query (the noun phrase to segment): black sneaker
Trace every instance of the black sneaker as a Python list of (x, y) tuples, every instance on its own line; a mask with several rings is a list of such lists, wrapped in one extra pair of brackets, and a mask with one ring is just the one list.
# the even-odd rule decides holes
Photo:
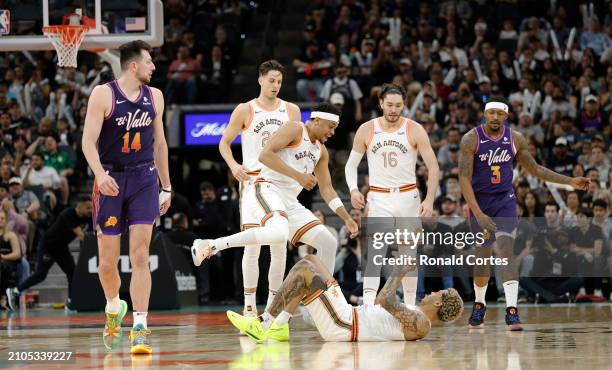
[(486, 305), (482, 303), (476, 302), (475, 301), (473, 308), (469, 321), (469, 326), (472, 328), (482, 328), (484, 325), (484, 319), (486, 311)]
[(7, 298), (7, 302), (11, 310), (16, 311), (18, 308), (19, 298), (20, 294), (17, 288), (12, 288), (8, 287), (5, 292)]
[(510, 331), (521, 331), (523, 330), (518, 312), (518, 309), (515, 307), (510, 307), (506, 308), (506, 313), (505, 320), (508, 327), (506, 328)]

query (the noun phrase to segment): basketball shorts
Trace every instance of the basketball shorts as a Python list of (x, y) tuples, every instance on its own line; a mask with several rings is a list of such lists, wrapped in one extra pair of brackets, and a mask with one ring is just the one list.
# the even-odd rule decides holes
[(349, 305), (336, 281), (324, 291), (320, 289), (305, 297), (302, 302), (315, 324), (321, 336), (325, 341), (342, 342), (357, 341), (358, 337), (358, 324), (354, 324), (353, 318), (357, 316), (355, 307)]
[(249, 220), (253, 226), (264, 226), (267, 220), (275, 214), (273, 213), (279, 213), (288, 218), (289, 228), (289, 240), (295, 245), (297, 245), (302, 236), (307, 232), (318, 225), (322, 224), (318, 218), (309, 210), (302, 205), (294, 198), (292, 199), (286, 196), (282, 189), (272, 183), (264, 181), (256, 181), (247, 189), (243, 192), (242, 199), (242, 213), (243, 220)]
[(109, 175), (114, 178), (119, 188), (119, 194), (115, 196), (108, 196), (101, 194), (95, 181), (92, 198), (94, 207), (93, 216), (94, 230), (98, 227), (104, 235), (118, 235), (126, 232), (129, 226), (137, 224), (143, 224), (152, 225), (159, 214), (159, 185), (157, 171), (153, 163), (145, 163), (131, 167), (121, 168), (103, 165)]
[[(495, 238), (501, 235), (508, 236), (514, 238), (516, 235), (516, 230), (518, 223), (516, 198), (513, 191), (498, 193), (476, 193), (476, 199), (479, 206), (485, 215), (491, 217), (496, 225), (496, 230), (495, 235), (489, 235), (484, 244), (484, 247), (490, 245), (494, 242)], [(472, 233), (483, 232), (482, 228), (478, 224), (471, 211), (469, 221)]]

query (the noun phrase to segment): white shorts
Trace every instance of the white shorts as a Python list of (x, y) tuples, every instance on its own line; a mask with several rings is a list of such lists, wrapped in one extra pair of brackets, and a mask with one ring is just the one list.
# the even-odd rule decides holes
[(419, 209), (421, 201), (419, 191), (417, 188), (409, 191), (403, 192), (383, 193), (371, 191), (367, 194), (368, 208), (368, 217), (419, 217)]
[(294, 198), (287, 197), (285, 192), (274, 184), (263, 181), (258, 181), (252, 183), (243, 193), (242, 198), (241, 215), (243, 222), (243, 229), (250, 227), (264, 226), (267, 220), (276, 212), (284, 216), (288, 219), (289, 227), (289, 239), (293, 245), (296, 245), (305, 233), (317, 226), (322, 224), (318, 218), (309, 210), (302, 205)]
[(342, 342), (357, 341), (358, 337), (358, 324), (354, 326), (354, 320), (356, 307), (349, 305), (336, 282), (324, 291), (320, 289), (306, 297), (302, 301), (315, 324), (321, 336), (325, 341)]

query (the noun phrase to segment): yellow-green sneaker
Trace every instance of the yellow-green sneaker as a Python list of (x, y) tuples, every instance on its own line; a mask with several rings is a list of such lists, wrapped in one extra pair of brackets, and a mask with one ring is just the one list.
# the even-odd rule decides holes
[(260, 321), (258, 317), (245, 317), (235, 312), (228, 310), (226, 313), (229, 320), (234, 326), (253, 340), (257, 343), (262, 343), (265, 339), (265, 332)]
[(150, 342), (149, 336), (152, 332), (147, 328), (145, 328), (142, 324), (138, 324), (133, 327), (130, 333), (131, 349), (131, 354), (152, 354), (152, 348)]
[(285, 342), (289, 341), (289, 327), (288, 323), (282, 324), (284, 325), (279, 325), (273, 322), (270, 327), (265, 333), (266, 339), (271, 340), (277, 342)]
[(112, 350), (116, 348), (121, 341), (122, 337), (122, 333), (121, 324), (123, 319), (127, 312), (128, 308), (127, 302), (120, 300), (120, 308), (117, 313), (113, 313), (105, 312), (106, 317), (106, 321), (105, 326), (103, 332), (103, 341), (105, 346), (108, 350)]

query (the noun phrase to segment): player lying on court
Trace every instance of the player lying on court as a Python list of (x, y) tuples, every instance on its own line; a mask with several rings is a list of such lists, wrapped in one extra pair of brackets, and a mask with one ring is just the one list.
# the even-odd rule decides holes
[(345, 223), (353, 238), (357, 233), (358, 227), (347, 212), (332, 186), (328, 163), (328, 152), (323, 144), (334, 134), (340, 118), (337, 109), (327, 102), (315, 107), (306, 125), (299, 122), (288, 122), (279, 128), (263, 149), (259, 159), (264, 166), (251, 188), (244, 193), (243, 212), (261, 225), (232, 235), (212, 240), (196, 240), (191, 250), (194, 263), (197, 267), (206, 259), (222, 250), (235, 247), (268, 245), (285, 247), (288, 240), (294, 245), (305, 243), (316, 249), (327, 271), (333, 271), (337, 245), (337, 241), (327, 229), (312, 212), (299, 203), (297, 197), (304, 187), (309, 191), (318, 184), (321, 195), (328, 205)]
[(356, 307), (348, 304), (337, 283), (315, 255), (310, 255), (302, 259), (290, 270), (270, 308), (257, 318), (246, 317), (231, 311), (226, 312), (232, 324), (258, 343), (269, 339), (275, 341), (289, 341), (289, 320), (302, 301), (324, 341), (373, 341), (416, 340), (424, 338), (429, 332), (432, 324), (438, 322), (452, 322), (463, 312), (463, 302), (457, 291), (453, 289), (439, 291), (426, 296), (418, 307), (402, 304), (395, 294), (406, 272), (414, 269), (414, 266), (396, 266), (391, 276), (379, 293), (375, 301), (375, 305), (361, 305)]

